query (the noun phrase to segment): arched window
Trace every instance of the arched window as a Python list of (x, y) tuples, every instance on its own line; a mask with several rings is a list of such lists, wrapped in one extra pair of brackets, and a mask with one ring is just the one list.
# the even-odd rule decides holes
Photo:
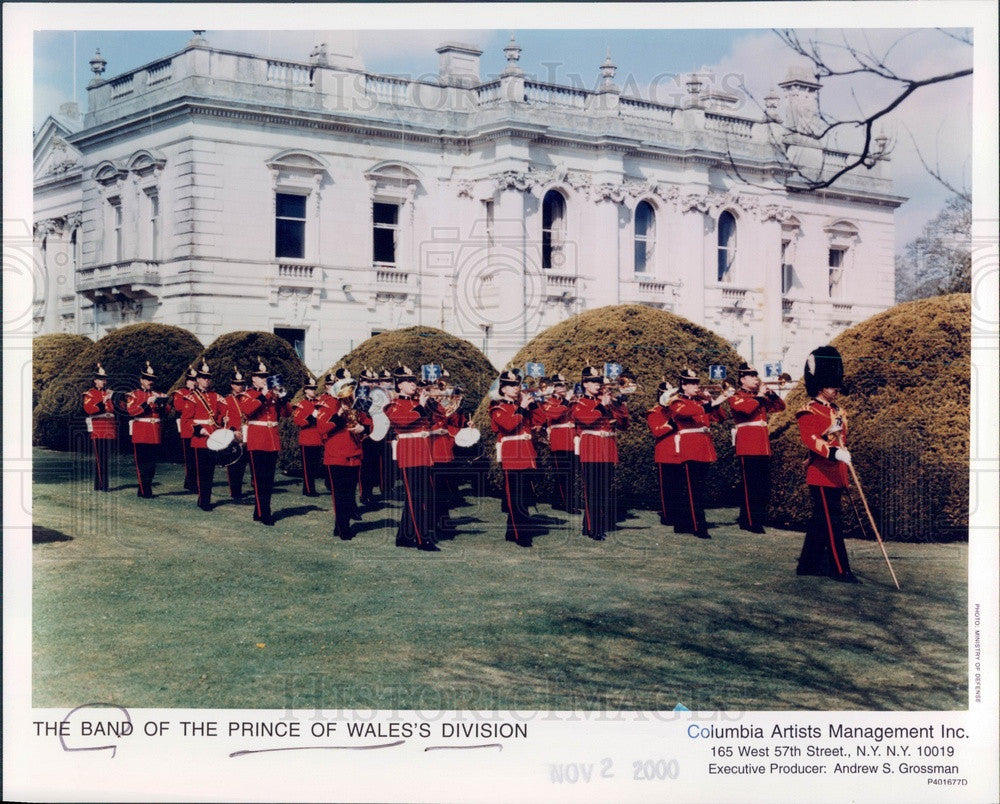
[(655, 236), (655, 211), (650, 203), (642, 200), (636, 207), (634, 219), (635, 230), (634, 247), (634, 272), (643, 273), (654, 266)]
[(720, 283), (732, 281), (732, 268), (735, 262), (737, 242), (736, 219), (730, 211), (724, 211), (719, 218), (717, 227), (718, 243), (717, 279)]
[(555, 190), (551, 190), (544, 195), (542, 214), (542, 265), (543, 269), (560, 268), (564, 263), (563, 247), (565, 240), (566, 205), (562, 194)]

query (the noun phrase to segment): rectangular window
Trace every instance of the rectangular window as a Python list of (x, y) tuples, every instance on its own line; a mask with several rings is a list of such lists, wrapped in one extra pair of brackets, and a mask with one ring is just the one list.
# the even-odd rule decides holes
[(494, 224), (494, 201), (487, 200), (483, 202), (486, 227), (486, 235), (488, 247), (492, 248), (495, 243), (494, 239), (495, 235)]
[(146, 191), (148, 209), (147, 209), (149, 224), (149, 250), (150, 259), (155, 261), (160, 259), (160, 221), (158, 193), (155, 191)]
[(294, 194), (276, 193), (275, 252), (275, 256), (279, 258), (297, 258), (301, 259), (305, 257), (305, 239), (306, 205), (307, 196)]
[(831, 248), (829, 251), (829, 294), (830, 298), (841, 298), (843, 293), (843, 267), (844, 263), (845, 249)]
[(397, 253), (399, 205), (393, 204), (373, 202), (373, 262), (395, 265), (397, 260)]
[(793, 265), (788, 262), (788, 257), (790, 241), (784, 240), (781, 245), (781, 290), (782, 294), (788, 294), (794, 285), (794, 270)]
[(304, 350), (305, 329), (289, 328), (275, 328), (274, 330), (274, 334), (278, 337), (283, 339), (294, 349), (300, 360), (304, 360), (305, 348)]
[(112, 233), (111, 242), (111, 261), (117, 262), (122, 260), (123, 250), (123, 213), (120, 198), (116, 197), (109, 200), (110, 208), (110, 220)]

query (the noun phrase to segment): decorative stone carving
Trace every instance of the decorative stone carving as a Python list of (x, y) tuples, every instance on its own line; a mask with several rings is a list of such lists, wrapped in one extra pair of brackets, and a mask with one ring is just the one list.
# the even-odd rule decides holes
[(539, 184), (536, 176), (530, 172), (507, 170), (493, 176), (497, 189), (501, 191), (510, 189), (514, 189), (523, 192), (527, 192)]

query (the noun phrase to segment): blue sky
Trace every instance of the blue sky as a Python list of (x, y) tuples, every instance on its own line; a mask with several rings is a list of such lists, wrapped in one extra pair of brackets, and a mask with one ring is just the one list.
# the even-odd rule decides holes
[[(743, 81), (758, 99), (780, 80), (796, 59), (769, 29), (661, 30), (599, 29), (565, 30), (528, 28), (513, 31), (522, 50), (519, 66), (540, 80), (594, 87), (598, 80), (598, 68), (608, 52), (618, 67), (615, 82), (646, 98), (651, 92), (673, 94), (681, 90), (675, 76), (704, 67), (730, 87)], [(897, 253), (944, 204), (949, 193), (929, 177), (921, 165), (912, 141), (917, 142), (926, 160), (939, 163), (944, 173), (959, 184), (971, 181), (971, 145), (972, 81), (964, 79), (917, 93), (886, 123), (888, 135), (896, 142), (892, 167), (896, 192), (911, 199), (897, 212)], [(507, 63), (503, 51), (512, 31), (467, 28), (459, 30), (364, 30), (354, 34), (329, 31), (206, 31), (205, 38), (214, 46), (305, 62), (314, 43), (327, 40), (355, 41), (368, 71), (415, 77), (437, 74), (438, 58), (434, 47), (445, 41), (464, 41), (482, 48), (481, 76), (499, 73)], [(98, 47), (108, 63), (106, 79), (182, 49), (192, 36), (191, 31), (80, 31), (37, 31), (34, 36), (34, 122), (36, 126), (75, 92), (82, 109), (86, 111), (86, 85), (93, 77), (88, 63)], [(970, 59), (966, 48), (928, 29), (903, 35), (898, 30), (875, 29), (851, 34), (878, 48), (894, 43), (893, 64), (906, 75), (949, 69)], [(876, 103), (884, 89), (871, 85), (852, 95), (849, 87), (824, 84), (824, 106), (845, 111), (858, 101)], [(840, 32), (822, 31), (824, 39)]]

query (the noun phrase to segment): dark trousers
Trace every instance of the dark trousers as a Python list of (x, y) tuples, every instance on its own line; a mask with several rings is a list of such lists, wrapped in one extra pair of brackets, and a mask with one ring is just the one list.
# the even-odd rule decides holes
[(399, 501), (405, 497), (403, 489), (396, 487), (400, 480), (401, 474), (397, 462), (392, 459), (391, 440), (387, 437), (380, 442), (376, 442), (380, 445), (379, 459), (380, 473), (380, 487), (384, 499), (389, 500)]
[(273, 489), (276, 465), (279, 453), (275, 451), (249, 450), (251, 472), (255, 501), (255, 519), (267, 520), (271, 518), (271, 498)]
[(204, 448), (191, 448), (194, 454), (196, 487), (198, 494), (198, 506), (206, 510), (210, 509), (213, 483), (216, 464), (215, 453), (206, 447)]
[(133, 453), (138, 483), (137, 496), (141, 498), (152, 498), (152, 484), (161, 445), (155, 444), (137, 443), (133, 442)]
[(439, 463), (432, 466), (431, 485), (431, 498), (433, 505), (433, 520), (435, 531), (442, 530), (446, 532), (453, 529), (448, 523), (452, 511), (457, 505), (457, 478), (453, 463)]
[(182, 451), (185, 469), (184, 482), (184, 488), (189, 491), (198, 492), (198, 487), (195, 449), (191, 445), (191, 438), (182, 438)]
[(110, 490), (109, 481), (109, 458), (112, 444), (115, 443), (115, 439), (91, 439), (92, 446), (94, 457), (94, 490), (106, 492)]
[(579, 474), (579, 458), (575, 453), (569, 450), (551, 450), (554, 482), (554, 496), (552, 505), (554, 509), (563, 510), (571, 513), (579, 510), (579, 496), (577, 479)]
[(738, 525), (744, 529), (763, 527), (766, 518), (768, 502), (770, 494), (770, 456), (739, 456), (740, 470), (740, 511)]
[(320, 478), (328, 478), (323, 469), (323, 446), (315, 446), (300, 445), (303, 476), (302, 494), (306, 496), (313, 496), (317, 495), (316, 484)]
[(345, 540), (352, 538), (353, 534), (351, 523), (352, 518), (357, 512), (356, 492), (359, 480), (360, 467), (354, 466), (326, 465), (326, 476), (332, 490), (331, 494), (333, 506), (334, 522), (334, 534)]
[(248, 449), (244, 448), (238, 460), (226, 467), (229, 491), (232, 499), (236, 500), (242, 498), (243, 494), (243, 483), (245, 474), (249, 461)]
[(366, 437), (362, 442), (362, 462), (360, 474), (360, 493), (362, 501), (368, 501), (372, 499), (375, 487), (381, 487), (381, 457), (382, 446), (380, 442), (375, 442)]
[(841, 576), (848, 575), (851, 571), (844, 542), (841, 503), (843, 489), (817, 486), (809, 486), (813, 508), (798, 563), (798, 574)]
[(401, 468), (396, 464), (402, 482), (403, 492), (403, 510), (396, 538), (396, 546), (413, 547), (433, 543), (430, 524), (432, 506), (429, 500), (430, 478), (430, 467), (415, 467)]
[(680, 488), (681, 478), (681, 468), (679, 464), (657, 463), (659, 487), (660, 519), (663, 525), (676, 525), (680, 519), (679, 507), (683, 499)]
[(504, 494), (502, 506), (507, 515), (507, 524), (505, 537), (507, 541), (512, 541), (522, 546), (529, 546), (533, 543), (534, 532), (527, 509), (531, 493), (532, 470), (525, 470), (504, 469)]
[(609, 530), (613, 530), (617, 519), (616, 502), (614, 498), (613, 485), (615, 473), (615, 464), (606, 462), (581, 462), (580, 467), (583, 483), (584, 508), (583, 513), (583, 534), (598, 540), (603, 539)]
[(696, 461), (685, 461), (678, 465), (679, 502), (677, 509), (678, 516), (674, 523), (675, 533), (685, 533), (702, 534), (707, 531), (707, 524), (704, 511), (704, 486), (708, 463)]

